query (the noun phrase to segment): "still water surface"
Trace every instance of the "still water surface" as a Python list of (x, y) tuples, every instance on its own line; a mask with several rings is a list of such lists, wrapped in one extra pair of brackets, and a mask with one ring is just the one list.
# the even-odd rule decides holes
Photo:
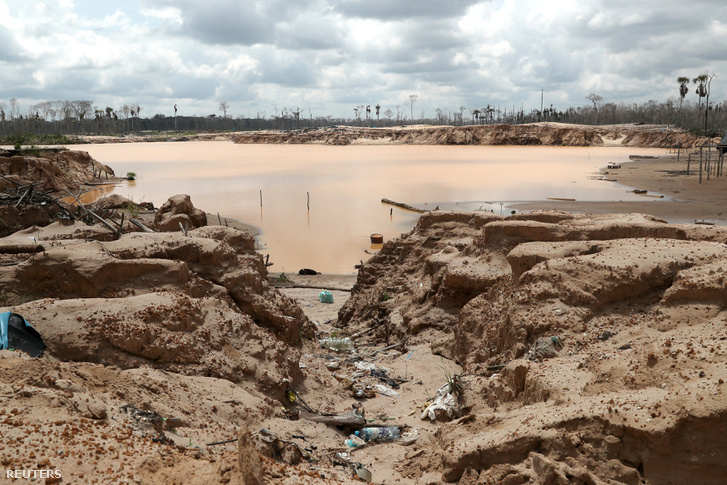
[[(78, 149), (86, 150), (97, 160), (112, 167), (118, 175), (135, 171), (138, 180), (116, 188), (115, 192), (136, 201), (152, 201), (157, 208), (173, 194), (188, 193), (196, 207), (258, 226), (262, 232), (257, 241), (263, 254), (270, 254), (271, 271), (295, 272), (306, 267), (329, 273), (349, 274), (355, 272), (354, 265), (371, 256), (370, 233), (381, 233), (388, 240), (410, 230), (418, 220), (418, 214), (384, 205), (380, 201), (385, 198), (427, 208), (475, 210), (481, 208), (509, 214), (508, 202), (542, 200), (552, 197), (594, 201), (644, 200), (620, 185), (590, 178), (609, 162), (627, 162), (633, 148), (608, 148), (372, 145), (332, 146), (310, 145), (240, 145), (221, 141), (86, 145)], [(640, 155), (663, 155), (664, 149), (638, 149)]]

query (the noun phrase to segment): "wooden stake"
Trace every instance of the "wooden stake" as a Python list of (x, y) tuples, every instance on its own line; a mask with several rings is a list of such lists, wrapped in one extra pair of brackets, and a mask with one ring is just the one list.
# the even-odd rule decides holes
[(307, 194), (307, 210), (310, 210), (310, 196), (308, 191)]
[(262, 190), (260, 190), (260, 206), (262, 209), (263, 205), (263, 199)]

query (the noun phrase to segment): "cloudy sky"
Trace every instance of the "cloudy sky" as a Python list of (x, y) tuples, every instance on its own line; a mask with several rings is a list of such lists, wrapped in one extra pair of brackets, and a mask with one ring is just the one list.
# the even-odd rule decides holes
[[(502, 108), (539, 108), (542, 89), (546, 107), (552, 104), (559, 109), (590, 104), (584, 96), (595, 92), (607, 102), (640, 102), (678, 98), (677, 77), (714, 73), (711, 101), (722, 102), (727, 94), (727, 4), (722, 0), (142, 0), (0, 0), (0, 103), (16, 97), (23, 111), (38, 101), (91, 99), (100, 109), (134, 103), (143, 106), (142, 116), (172, 115), (175, 102), (181, 115), (220, 113), (219, 103), (229, 103), (228, 116), (270, 116), (285, 108), (300, 108), (306, 116), (354, 117), (354, 106), (368, 104), (409, 113), (409, 94), (417, 94), (414, 115), (434, 117), (436, 108), (456, 111), (462, 105), (468, 110), (489, 104)], [(697, 100), (692, 86), (686, 99)]]

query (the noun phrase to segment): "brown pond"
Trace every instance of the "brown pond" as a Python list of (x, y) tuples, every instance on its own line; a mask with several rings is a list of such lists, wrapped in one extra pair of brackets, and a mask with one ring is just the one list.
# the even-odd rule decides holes
[[(388, 240), (410, 230), (417, 221), (418, 214), (383, 204), (380, 199), (386, 198), (426, 209), (492, 210), (509, 215), (508, 203), (553, 198), (599, 201), (624, 200), (644, 200), (616, 183), (594, 180), (593, 176), (610, 162), (627, 162), (633, 148), (612, 148), (371, 145), (332, 146), (312, 145), (241, 145), (220, 141), (86, 145), (78, 148), (89, 152), (95, 159), (112, 167), (119, 176), (135, 171), (137, 180), (115, 188), (116, 192), (137, 202), (152, 201), (157, 207), (173, 194), (188, 193), (196, 207), (257, 226), (262, 230), (258, 240), (262, 254), (270, 254), (271, 271), (295, 272), (305, 267), (328, 273), (354, 273), (354, 265), (378, 249), (371, 246), (370, 234), (380, 233)], [(665, 150), (639, 149), (641, 155), (662, 155)]]

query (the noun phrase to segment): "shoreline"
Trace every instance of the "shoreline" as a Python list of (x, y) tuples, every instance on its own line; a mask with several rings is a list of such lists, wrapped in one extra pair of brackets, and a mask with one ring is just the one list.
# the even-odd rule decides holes
[(640, 189), (665, 195), (668, 199), (652, 198), (641, 201), (527, 201), (511, 203), (510, 207), (522, 211), (547, 210), (560, 210), (576, 213), (645, 213), (664, 219), (672, 223), (692, 223), (696, 220), (718, 221), (723, 224), (727, 223), (727, 215), (723, 208), (727, 201), (727, 178), (711, 176), (707, 181), (707, 175), (703, 172), (703, 181), (699, 183), (699, 161), (692, 161), (689, 175), (683, 172), (687, 167), (687, 158), (683, 155), (678, 162), (675, 155), (667, 155), (653, 159), (638, 159), (623, 165), (621, 169), (614, 170), (604, 169), (601, 173), (630, 189)]

